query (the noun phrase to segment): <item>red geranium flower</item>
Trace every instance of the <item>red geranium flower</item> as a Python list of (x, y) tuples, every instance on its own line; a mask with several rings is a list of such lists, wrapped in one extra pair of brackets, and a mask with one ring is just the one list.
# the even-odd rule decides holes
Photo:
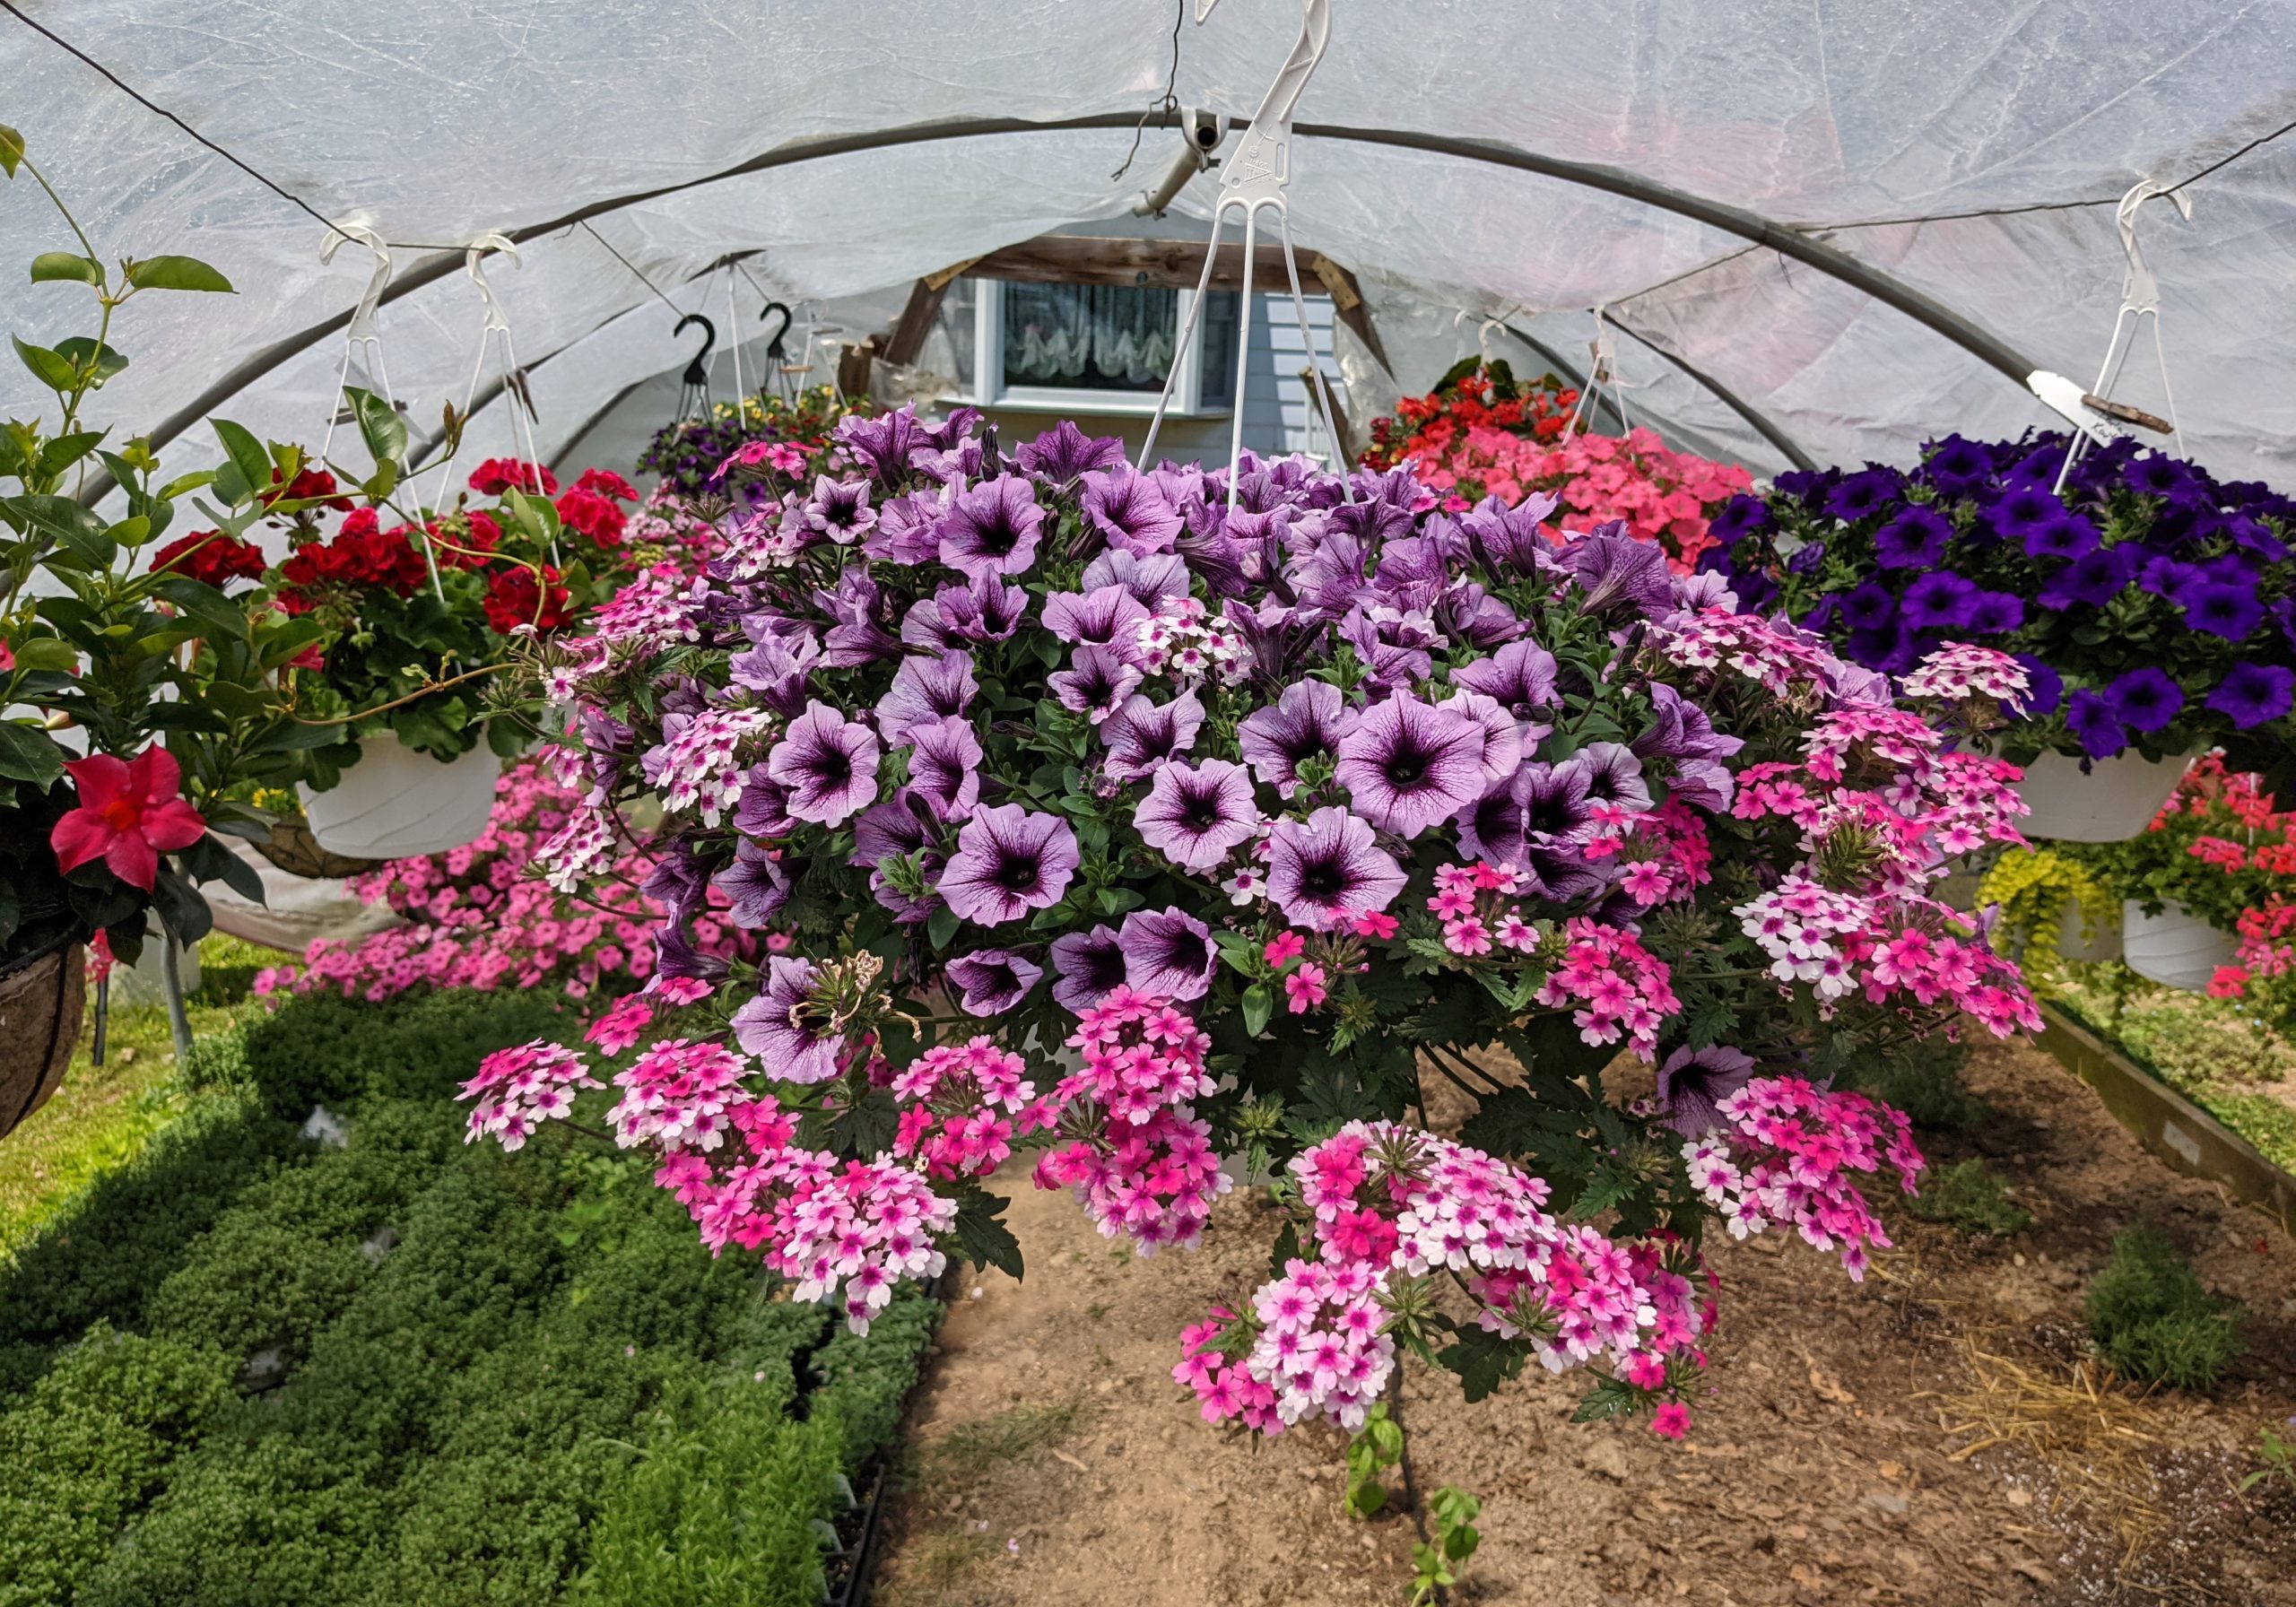
[(531, 493), (536, 491), (536, 475), (539, 472), (540, 494), (555, 496), (560, 487), (556, 478), (547, 468), (520, 460), (498, 458), (483, 461), (469, 478), (470, 488), (483, 495), (498, 496), (507, 490), (513, 488)]
[(458, 533), (436, 523), (428, 526), (433, 536), (465, 551), (456, 552), (443, 545), (436, 550), (436, 560), (443, 569), (479, 569), (488, 561), (481, 555), (493, 552), (502, 539), (502, 529), (494, 519), (483, 511), (471, 511), (462, 516), (465, 528)]
[(152, 573), (167, 569), (220, 589), (233, 578), (258, 578), (266, 566), (261, 552), (255, 545), (213, 530), (192, 533), (159, 549), (149, 564)]
[(576, 490), (590, 491), (614, 500), (634, 502), (639, 499), (639, 493), (628, 481), (613, 472), (597, 468), (584, 471), (576, 482)]
[(121, 881), (149, 892), (154, 885), (160, 854), (186, 848), (204, 836), (205, 821), (189, 804), (178, 797), (179, 767), (166, 749), (154, 745), (127, 762), (104, 753), (65, 762), (79, 797), (79, 804), (57, 821), (50, 838), (61, 870), (67, 873), (100, 856)]
[(543, 583), (538, 584), (534, 571), (524, 566), (500, 570), (491, 578), (483, 604), (490, 625), (498, 634), (509, 635), (519, 627), (531, 625), (539, 630), (552, 630), (569, 623), (572, 617), (567, 587), (556, 584), (559, 572), (546, 565), (542, 566)]
[(606, 550), (620, 546), (627, 522), (622, 511), (604, 495), (578, 485), (558, 499), (555, 505), (563, 526), (589, 538), (595, 544)]
[(322, 470), (306, 469), (299, 473), (291, 482), (282, 483), (279, 469), (274, 468), (270, 488), (259, 499), (268, 507), (283, 500), (321, 500), (324, 506), (347, 512), (353, 508), (349, 497), (337, 494), (337, 483), (332, 474)]

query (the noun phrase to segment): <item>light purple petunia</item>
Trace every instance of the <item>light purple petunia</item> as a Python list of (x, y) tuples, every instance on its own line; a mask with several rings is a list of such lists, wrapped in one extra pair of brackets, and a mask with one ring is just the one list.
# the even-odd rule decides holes
[(750, 650), (732, 656), (727, 663), (730, 681), (757, 693), (760, 703), (786, 717), (795, 717), (805, 708), (807, 680), (822, 656), (820, 645), (809, 630), (783, 635), (769, 635)]
[(788, 725), (783, 737), (767, 755), (769, 777), (787, 791), (787, 812), (796, 819), (835, 827), (866, 807), (879, 796), (875, 772), (882, 748), (874, 732), (817, 700)]
[(1113, 470), (1084, 473), (1082, 508), (1090, 521), (1114, 546), (1144, 557), (1171, 551), (1182, 527), (1182, 519), (1155, 479), (1120, 466)]
[(1091, 470), (1114, 468), (1126, 461), (1122, 439), (1113, 437), (1089, 438), (1071, 421), (1064, 419), (1051, 430), (1017, 448), (1016, 456), (1022, 468), (1057, 487), (1067, 484)]
[(900, 743), (913, 726), (965, 714), (978, 692), (971, 655), (960, 651), (905, 658), (874, 711), (878, 726), (887, 743)]
[(1529, 576), (1557, 567), (1551, 545), (1539, 527), (1559, 507), (1556, 496), (1535, 492), (1516, 508), (1509, 508), (1495, 497), (1489, 497), (1458, 521), (1458, 528), (1484, 566), (1501, 577), (1512, 574)]
[(1596, 743), (1587, 744), (1574, 759), (1584, 761), (1588, 768), (1589, 796), (1593, 803), (1606, 804), (1635, 812), (1651, 809), (1653, 799), (1642, 777), (1642, 764), (1631, 749), (1616, 743)]
[(1342, 741), (1354, 729), (1360, 716), (1346, 707), (1342, 692), (1327, 682), (1303, 679), (1288, 685), (1274, 705), (1252, 713), (1238, 728), (1239, 751), (1261, 780), (1275, 787), (1281, 795), (1291, 798), (1299, 787), (1299, 765), (1318, 754), (1336, 757)]
[(1450, 673), (1453, 685), (1490, 697), (1523, 720), (1535, 720), (1536, 711), (1560, 708), (1557, 660), (1546, 649), (1533, 642), (1517, 641), (1502, 647), (1490, 657), (1458, 667)]
[(813, 601), (834, 622), (823, 639), (823, 662), (831, 667), (857, 667), (896, 656), (900, 645), (885, 628), (878, 614), (883, 600), (883, 589), (869, 577), (864, 566), (855, 565), (841, 571), (834, 591), (815, 591)]
[(1016, 954), (1003, 950), (982, 950), (949, 960), (944, 971), (950, 983), (959, 990), (961, 1008), (970, 1014), (986, 1017), (1001, 1015), (1018, 1007), (1043, 977), (1042, 968)]
[(1074, 831), (1064, 819), (1009, 804), (978, 810), (960, 831), (957, 848), (936, 887), (950, 909), (962, 918), (987, 927), (1000, 925), (1058, 902), (1081, 864)]
[(1080, 580), (1081, 588), (1088, 594), (1109, 585), (1120, 585), (1144, 606), (1152, 611), (1160, 601), (1188, 595), (1190, 580), (1185, 561), (1176, 553), (1142, 557), (1126, 550), (1113, 549), (1100, 553), (1086, 567)]
[(938, 821), (960, 821), (969, 817), (978, 800), (980, 786), (979, 768), (985, 752), (970, 722), (952, 717), (912, 726), (909, 732), (909, 788), (912, 795), (925, 803)]
[(1193, 767), (1172, 761), (1157, 769), (1149, 795), (1136, 808), (1133, 821), (1144, 842), (1186, 869), (1200, 873), (1211, 871), (1257, 834), (1261, 822), (1249, 773), (1240, 765), (1212, 757)]
[(727, 916), (736, 927), (752, 930), (765, 927), (789, 899), (790, 883), (776, 857), (755, 842), (744, 839), (738, 844), (735, 864), (718, 872), (709, 883), (730, 900)]
[(1691, 1138), (1726, 1128), (1719, 1101), (1744, 1088), (1755, 1074), (1756, 1064), (1752, 1057), (1733, 1047), (1718, 1044), (1693, 1050), (1686, 1047), (1675, 1050), (1657, 1070), (1656, 1092), (1659, 1102), (1666, 1108), (1666, 1122), (1679, 1132)]
[(900, 641), (912, 647), (943, 651), (957, 650), (983, 642), (1009, 639), (1025, 615), (1029, 594), (1019, 586), (1008, 585), (992, 575), (969, 584), (952, 583), (939, 587), (933, 597), (918, 600), (902, 618)]
[(788, 812), (787, 790), (770, 777), (767, 764), (759, 763), (749, 769), (733, 817), (735, 826), (745, 837), (771, 839), (788, 836), (796, 830), (796, 822)]
[(1074, 651), (1068, 668), (1047, 676), (1047, 684), (1065, 708), (1088, 715), (1092, 724), (1100, 724), (1122, 708), (1144, 679), (1143, 671), (1111, 647), (1088, 646)]
[(1480, 723), (1457, 712), (1429, 706), (1406, 693), (1393, 697), (1367, 709), (1340, 745), (1335, 778), (1348, 789), (1355, 812), (1376, 827), (1409, 839), (1448, 818), (1482, 795), (1484, 732)]
[(1116, 929), (1100, 924), (1088, 932), (1071, 932), (1055, 939), (1049, 948), (1056, 978), (1052, 990), (1054, 1000), (1077, 1015), (1096, 1005), (1126, 978), (1126, 960)]
[(1406, 876), (1392, 856), (1378, 846), (1371, 826), (1343, 808), (1328, 807), (1316, 811), (1306, 821), (1278, 820), (1271, 830), (1267, 893), (1292, 924), (1325, 931), (1354, 916), (1384, 910), (1403, 888)]
[(809, 1002), (818, 970), (811, 961), (787, 956), (769, 956), (766, 988), (735, 1012), (730, 1022), (735, 1041), (744, 1051), (758, 1060), (777, 1081), (815, 1084), (838, 1075), (841, 1036), (830, 1029), (826, 1014), (817, 1012)]
[(865, 812), (856, 822), (852, 864), (874, 868), (886, 858), (905, 856), (924, 847), (931, 837), (925, 821), (912, 804), (908, 788), (898, 789), (891, 797)]
[(1494, 865), (1509, 864), (1523, 867), (1526, 856), (1526, 820), (1523, 795), (1526, 786), (1520, 766), (1517, 772), (1504, 780), (1488, 786), (1482, 797), (1461, 810), (1454, 821), (1461, 856)]
[(1129, 658), (1138, 650), (1137, 626), (1151, 617), (1150, 611), (1120, 585), (1112, 583), (1088, 593), (1051, 592), (1046, 595), (1041, 618), (1046, 630), (1067, 644), (1110, 647)]
[(1623, 521), (1613, 520), (1572, 542), (1561, 557), (1564, 566), (1571, 571), (1584, 595), (1580, 604), (1587, 612), (1599, 614), (1614, 608), (1631, 608), (1649, 619), (1663, 620), (1675, 612), (1674, 592), (1666, 569), (1665, 552), (1656, 543), (1639, 541), (1628, 534)]
[(972, 582), (1025, 572), (1034, 565), (1044, 514), (1036, 502), (1033, 485), (1022, 476), (1006, 474), (958, 495), (941, 523), (940, 560), (963, 572)]
[(1125, 982), (1133, 991), (1179, 1003), (1204, 997), (1216, 971), (1219, 957), (1206, 925), (1174, 906), (1160, 912), (1136, 910), (1126, 916), (1118, 936), (1126, 964)]
[(863, 543), (863, 551), (870, 558), (913, 568), (937, 561), (939, 550), (939, 526), (946, 505), (938, 495), (918, 492), (893, 498), (883, 506)]
[(870, 506), (870, 482), (864, 481), (841, 482), (825, 474), (817, 476), (811, 497), (798, 509), (805, 527), (840, 545), (848, 545), (864, 538), (875, 525), (877, 514)]
[(1161, 707), (1136, 693), (1100, 725), (1100, 735), (1108, 749), (1103, 763), (1107, 775), (1123, 783), (1144, 779), (1179, 754), (1192, 751), (1206, 713), (1194, 691), (1184, 691)]
[(1483, 732), (1483, 744), (1481, 758), (1482, 780), (1486, 786), (1510, 778), (1521, 764), (1525, 743), (1524, 731), (1512, 713), (1492, 698), (1473, 691), (1459, 691), (1440, 701), (1436, 707), (1457, 713), (1477, 723)]

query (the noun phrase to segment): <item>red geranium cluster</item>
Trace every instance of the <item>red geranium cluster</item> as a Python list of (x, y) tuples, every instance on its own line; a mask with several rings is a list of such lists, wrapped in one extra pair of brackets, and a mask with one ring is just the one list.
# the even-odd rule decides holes
[(573, 619), (568, 588), (558, 584), (559, 571), (546, 564), (540, 566), (540, 580), (532, 569), (523, 566), (503, 569), (492, 576), (483, 604), (490, 626), (499, 634), (508, 635), (521, 625), (545, 630), (562, 627)]
[(149, 568), (153, 574), (167, 569), (220, 589), (233, 578), (258, 579), (267, 566), (258, 547), (215, 530), (194, 532), (161, 547), (152, 557)]
[(408, 526), (383, 529), (371, 508), (352, 511), (333, 541), (305, 543), (280, 566), (283, 583), (277, 598), (280, 608), (293, 616), (307, 612), (344, 591), (369, 586), (379, 587), (401, 597), (412, 596), (426, 581), (429, 570)]
[(470, 488), (484, 496), (499, 496), (509, 490), (555, 496), (560, 487), (556, 478), (546, 467), (521, 460), (496, 458), (483, 461), (469, 478)]
[(622, 543), (627, 517), (616, 502), (636, 502), (639, 494), (628, 482), (614, 473), (593, 468), (585, 472), (574, 486), (554, 503), (563, 526), (584, 535), (602, 549), (615, 549)]
[(261, 494), (260, 500), (268, 508), (283, 501), (316, 501), (334, 509), (349, 512), (353, 505), (349, 497), (337, 494), (337, 483), (333, 475), (323, 470), (307, 468), (298, 473), (292, 480), (283, 483), (280, 470), (274, 468), (270, 488)]
[(473, 511), (458, 516), (462, 527), (458, 529), (450, 522), (432, 522), (425, 526), (438, 544), (435, 549), (437, 562), (444, 569), (474, 569), (484, 567), (503, 539), (503, 531), (496, 520), (483, 511)]

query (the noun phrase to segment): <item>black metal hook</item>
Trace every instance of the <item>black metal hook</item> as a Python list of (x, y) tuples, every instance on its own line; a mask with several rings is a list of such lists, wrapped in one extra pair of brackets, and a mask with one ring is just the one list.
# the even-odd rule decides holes
[(787, 358), (784, 338), (791, 326), (793, 313), (787, 305), (778, 300), (769, 302), (761, 310), (760, 316), (761, 325), (777, 313), (780, 315), (781, 322), (768, 340), (766, 354), (769, 360), (776, 362), (787, 361)]
[(706, 387), (709, 382), (708, 361), (717, 339), (714, 323), (705, 316), (698, 312), (683, 315), (674, 328), (674, 338), (683, 334), (689, 326), (699, 325), (704, 332), (704, 343), (685, 370), (682, 379), (686, 386)]

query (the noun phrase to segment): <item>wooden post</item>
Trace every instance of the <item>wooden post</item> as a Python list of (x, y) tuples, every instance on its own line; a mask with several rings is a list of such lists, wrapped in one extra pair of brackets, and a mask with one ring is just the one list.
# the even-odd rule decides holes
[(936, 275), (917, 281), (902, 313), (884, 343), (883, 358), (890, 366), (903, 367), (915, 363), (944, 302), (952, 278)]

